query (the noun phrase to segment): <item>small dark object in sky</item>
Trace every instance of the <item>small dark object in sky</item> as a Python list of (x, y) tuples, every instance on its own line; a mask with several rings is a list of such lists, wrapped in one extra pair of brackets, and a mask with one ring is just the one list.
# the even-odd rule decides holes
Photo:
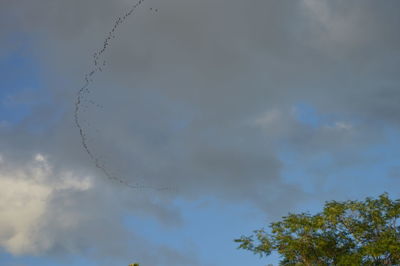
[[(91, 93), (90, 84), (94, 81), (91, 77), (95, 75), (98, 71), (102, 71), (102, 67), (98, 67), (98, 61), (102, 60), (102, 66), (106, 67), (106, 61), (102, 59), (104, 58), (104, 54), (109, 47), (110, 44), (115, 37), (115, 33), (120, 24), (124, 22), (144, 0), (140, 0), (130, 8), (128, 12), (125, 13), (123, 17), (118, 17), (112, 28), (108, 33), (103, 43), (103, 47), (93, 54), (93, 69), (84, 75), (84, 83), (78, 91), (75, 103), (74, 116), (75, 124), (79, 132), (82, 146), (97, 168), (100, 169), (107, 178), (114, 181), (118, 181), (125, 186), (135, 189), (147, 189), (160, 190), (160, 188), (154, 188), (150, 186), (145, 186), (137, 184), (133, 185), (127, 181), (119, 177), (114, 175), (106, 168), (106, 164), (101, 159), (101, 158), (94, 153), (89, 145), (89, 140), (87, 136), (84, 124), (88, 127), (91, 127), (90, 123), (86, 120), (81, 118), (80, 113), (82, 112), (86, 112), (88, 107), (84, 102), (88, 102), (87, 95)], [(92, 101), (91, 103), (97, 107), (102, 108), (102, 106)], [(158, 9), (149, 8), (151, 10), (158, 11)]]

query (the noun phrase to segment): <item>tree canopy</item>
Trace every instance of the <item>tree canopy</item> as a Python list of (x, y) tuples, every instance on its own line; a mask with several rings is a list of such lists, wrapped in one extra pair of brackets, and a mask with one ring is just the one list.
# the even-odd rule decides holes
[(270, 230), (261, 229), (255, 230), (252, 236), (243, 236), (235, 241), (240, 244), (238, 248), (251, 251), (262, 256), (267, 256), (276, 250), (282, 258), (279, 265), (391, 265), (400, 264), (400, 227), (397, 222), (400, 215), (400, 200), (391, 200), (386, 192), (377, 198), (368, 197), (363, 201), (346, 201), (342, 202), (334, 201), (326, 202), (323, 211), (314, 215), (308, 213), (294, 214), (290, 213), (280, 221), (269, 224)]

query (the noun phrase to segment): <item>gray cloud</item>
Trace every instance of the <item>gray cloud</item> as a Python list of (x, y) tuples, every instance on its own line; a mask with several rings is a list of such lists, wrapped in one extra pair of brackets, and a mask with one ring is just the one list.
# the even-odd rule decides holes
[[(146, 192), (139, 204), (123, 205), (122, 209), (144, 210), (170, 225), (179, 226), (178, 210), (168, 210), (168, 204), (177, 196), (190, 200), (209, 194), (223, 200), (250, 201), (272, 215), (284, 215), (285, 209), (310, 196), (300, 188), (285, 181), (282, 177), (283, 162), (278, 155), (284, 145), (301, 153), (307, 158), (322, 152), (331, 153), (337, 163), (335, 167), (346, 167), (345, 153), (356, 161), (358, 151), (380, 141), (383, 133), (379, 125), (399, 127), (399, 34), (398, 1), (302, 1), (218, 1), (147, 0), (137, 12), (121, 26), (105, 55), (107, 66), (91, 85), (90, 99), (101, 106), (87, 105), (81, 114), (91, 147), (112, 173), (130, 182), (159, 187), (169, 186), (179, 188), (155, 194)], [(27, 120), (15, 128), (2, 131), (1, 148), (18, 163), (38, 152), (47, 153), (53, 166), (63, 171), (74, 169), (103, 178), (94, 168), (80, 146), (79, 136), (73, 124), (73, 104), (84, 74), (89, 69), (93, 52), (100, 48), (115, 19), (133, 4), (127, 1), (39, 1), (10, 1), (2, 3), (0, 32), (7, 34), (18, 31), (28, 35), (36, 56), (41, 60), (43, 76), (43, 94), (51, 93), (53, 104), (39, 105)], [(293, 112), (294, 105), (305, 102), (311, 104), (322, 115), (333, 117), (330, 122), (313, 128), (301, 123)], [(86, 222), (62, 243), (55, 244), (54, 249), (65, 244), (73, 250), (78, 242), (91, 246), (93, 233), (115, 221), (101, 219), (83, 242), (76, 238), (90, 222)], [(102, 204), (117, 204), (109, 195), (109, 203), (92, 194), (75, 196), (69, 193), (65, 197), (81, 198), (82, 207), (95, 206), (93, 217), (102, 217)], [(67, 201), (61, 193), (51, 203), (55, 211)], [(42, 122), (54, 120), (54, 115), (61, 107), (64, 111), (58, 121), (50, 124)], [(39, 134), (28, 133), (33, 126), (48, 128)], [(124, 232), (109, 231), (115, 238), (125, 240)], [(162, 204), (145, 203), (153, 197), (161, 199)], [(63, 240), (63, 235), (57, 235), (60, 228), (49, 229), (52, 234)], [(150, 11), (150, 7), (157, 8), (158, 12)]]

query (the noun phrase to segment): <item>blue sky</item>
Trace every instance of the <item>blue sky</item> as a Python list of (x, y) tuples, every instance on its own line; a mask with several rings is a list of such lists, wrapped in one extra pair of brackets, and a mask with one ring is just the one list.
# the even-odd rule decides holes
[(40, 77), (38, 71), (38, 64), (31, 56), (28, 49), (21, 47), (1, 57), (0, 64), (0, 70), (2, 74), (1, 87), (0, 95), (2, 100), (0, 108), (2, 116), (1, 119), (12, 123), (18, 123), (29, 114), (30, 110), (29, 102), (20, 102), (17, 97), (21, 94), (25, 93), (28, 94), (40, 88)]
[[(236, 248), (234, 239), (267, 225), (289, 212), (318, 212), (327, 200), (361, 199), (387, 192), (394, 198), (399, 198), (400, 172), (399, 66), (400, 52), (398, 1), (388, 1), (384, 4), (368, 1), (337, 2), (310, 0), (272, 2), (208, 1), (149, 1), (141, 4), (111, 31), (117, 18), (130, 10), (133, 4), (128, 1), (56, 1), (49, 7), (45, 0), (34, 4), (29, 1), (0, 4), (0, 40), (4, 44), (0, 48), (0, 218), (0, 264), (8, 266), (63, 265), (122, 265), (137, 261), (144, 265), (160, 266), (165, 265), (278, 265), (278, 255), (262, 258)], [(78, 92), (93, 69), (88, 88), (81, 96), (78, 114), (83, 136), (75, 125), (74, 115)], [(104, 42), (110, 31), (111, 36), (103, 52)], [(146, 187), (132, 189), (133, 184)]]

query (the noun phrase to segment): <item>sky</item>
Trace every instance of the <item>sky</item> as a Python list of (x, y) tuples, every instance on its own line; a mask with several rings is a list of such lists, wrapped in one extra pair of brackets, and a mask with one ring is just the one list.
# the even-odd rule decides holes
[(278, 220), (289, 212), (318, 212), (327, 200), (362, 199), (388, 192), (391, 198), (400, 198), (400, 34), (400, 1), (348, 0), (229, 0), (146, 0), (142, 1), (120, 0), (22, 0), (18, 1), (4, 0), (0, 4), (0, 263), (5, 266), (68, 265), (125, 265), (139, 261), (140, 265), (163, 266), (277, 265), (278, 255), (262, 258), (238, 249), (233, 240)]

